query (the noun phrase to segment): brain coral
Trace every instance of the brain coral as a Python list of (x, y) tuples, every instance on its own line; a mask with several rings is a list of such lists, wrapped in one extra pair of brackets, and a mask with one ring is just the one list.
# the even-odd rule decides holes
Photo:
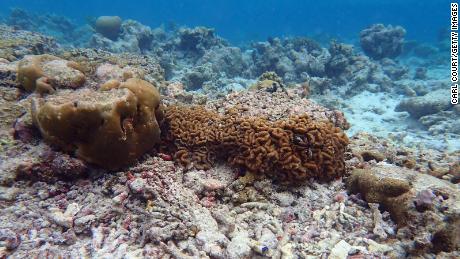
[(18, 72), (17, 77), (18, 81), (23, 88), (28, 91), (36, 91), (40, 93), (53, 93), (58, 88), (77, 88), (83, 85), (86, 79), (84, 74), (80, 71), (80, 67), (78, 63), (61, 59), (51, 55), (43, 54), (45, 55), (33, 55), (25, 56), (18, 64)]
[(34, 124), (39, 128), (42, 135), (49, 143), (70, 152), (75, 151), (78, 156), (87, 161), (109, 169), (117, 169), (132, 162), (154, 146), (160, 139), (160, 129), (157, 119), (161, 119), (160, 99), (158, 91), (148, 82), (138, 79), (130, 79), (122, 83), (113, 80), (100, 91), (85, 89), (73, 91), (64, 90), (44, 98), (34, 99), (32, 110)]
[(165, 109), (165, 118), (162, 131), (168, 143), (174, 143), (175, 157), (184, 166), (192, 165), (198, 169), (209, 169), (217, 159), (227, 159), (232, 165), (242, 167), (254, 172), (267, 174), (283, 183), (298, 183), (309, 178), (313, 178), (325, 181), (339, 177), (345, 173), (344, 154), (348, 141), (343, 131), (327, 122), (315, 122), (307, 116), (294, 116), (287, 119), (271, 122), (265, 118), (257, 117), (242, 117), (232, 110), (223, 115), (207, 110), (200, 106), (187, 107), (183, 106), (170, 106)]

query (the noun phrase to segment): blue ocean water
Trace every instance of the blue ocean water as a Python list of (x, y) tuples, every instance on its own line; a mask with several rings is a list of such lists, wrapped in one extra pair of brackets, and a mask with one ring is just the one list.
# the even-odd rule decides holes
[(300, 36), (329, 35), (345, 41), (352, 41), (358, 36), (360, 31), (371, 24), (378, 23), (401, 25), (407, 30), (407, 39), (428, 42), (436, 41), (440, 30), (449, 26), (449, 1), (443, 0), (339, 0), (323, 1), (301, 0), (184, 0), (162, 0), (158, 1), (142, 0), (135, 1), (115, 0), (1, 0), (0, 4), (0, 13), (7, 14), (12, 7), (18, 7), (29, 11), (41, 13), (52, 13), (68, 17), (80, 24), (84, 24), (87, 17), (96, 17), (102, 15), (117, 15), (125, 19), (133, 19), (155, 28), (161, 24), (174, 23), (191, 27), (200, 25), (215, 28), (218, 34), (234, 43), (259, 40), (264, 40), (269, 37), (282, 36)]

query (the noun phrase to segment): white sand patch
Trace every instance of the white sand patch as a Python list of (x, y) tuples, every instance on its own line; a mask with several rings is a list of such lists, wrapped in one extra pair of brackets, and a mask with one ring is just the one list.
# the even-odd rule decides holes
[(408, 113), (404, 112), (395, 112), (394, 109), (403, 97), (398, 95), (391, 95), (387, 93), (373, 93), (365, 91), (349, 99), (343, 100), (344, 107), (342, 110), (351, 127), (347, 132), (348, 136), (352, 136), (358, 132), (363, 131), (368, 132), (380, 137), (390, 138), (395, 141), (411, 147), (425, 147), (451, 151), (460, 150), (460, 143), (455, 136), (445, 135), (432, 135), (417, 121), (409, 117)]

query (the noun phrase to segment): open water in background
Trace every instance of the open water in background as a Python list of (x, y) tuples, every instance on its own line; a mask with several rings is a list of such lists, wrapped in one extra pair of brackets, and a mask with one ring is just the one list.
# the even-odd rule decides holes
[(315, 0), (167, 0), (26, 0), (0, 0), (0, 14), (8, 15), (10, 8), (17, 7), (39, 13), (53, 13), (69, 17), (79, 24), (85, 24), (87, 17), (96, 17), (102, 15), (117, 15), (125, 19), (134, 19), (152, 27), (173, 23), (190, 27), (199, 26), (213, 27), (217, 30), (217, 34), (236, 44), (241, 42), (265, 40), (269, 37), (281, 36), (330, 36), (344, 41), (351, 42), (357, 41), (359, 33), (362, 29), (373, 23), (383, 23), (403, 26), (407, 31), (406, 39), (427, 42), (437, 41), (441, 30), (450, 28), (450, 1), (442, 0), (334, 0), (327, 1)]

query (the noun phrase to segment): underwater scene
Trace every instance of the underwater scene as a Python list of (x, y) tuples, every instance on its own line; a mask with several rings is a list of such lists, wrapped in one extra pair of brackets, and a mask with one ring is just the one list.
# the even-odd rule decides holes
[(0, 0), (0, 258), (50, 258), (214, 258), (225, 259), (274, 258), (279, 259), (460, 258), (460, 107), (458, 103), (458, 3), (442, 0), (338, 0), (322, 1), (300, 0), (156, 0)]

